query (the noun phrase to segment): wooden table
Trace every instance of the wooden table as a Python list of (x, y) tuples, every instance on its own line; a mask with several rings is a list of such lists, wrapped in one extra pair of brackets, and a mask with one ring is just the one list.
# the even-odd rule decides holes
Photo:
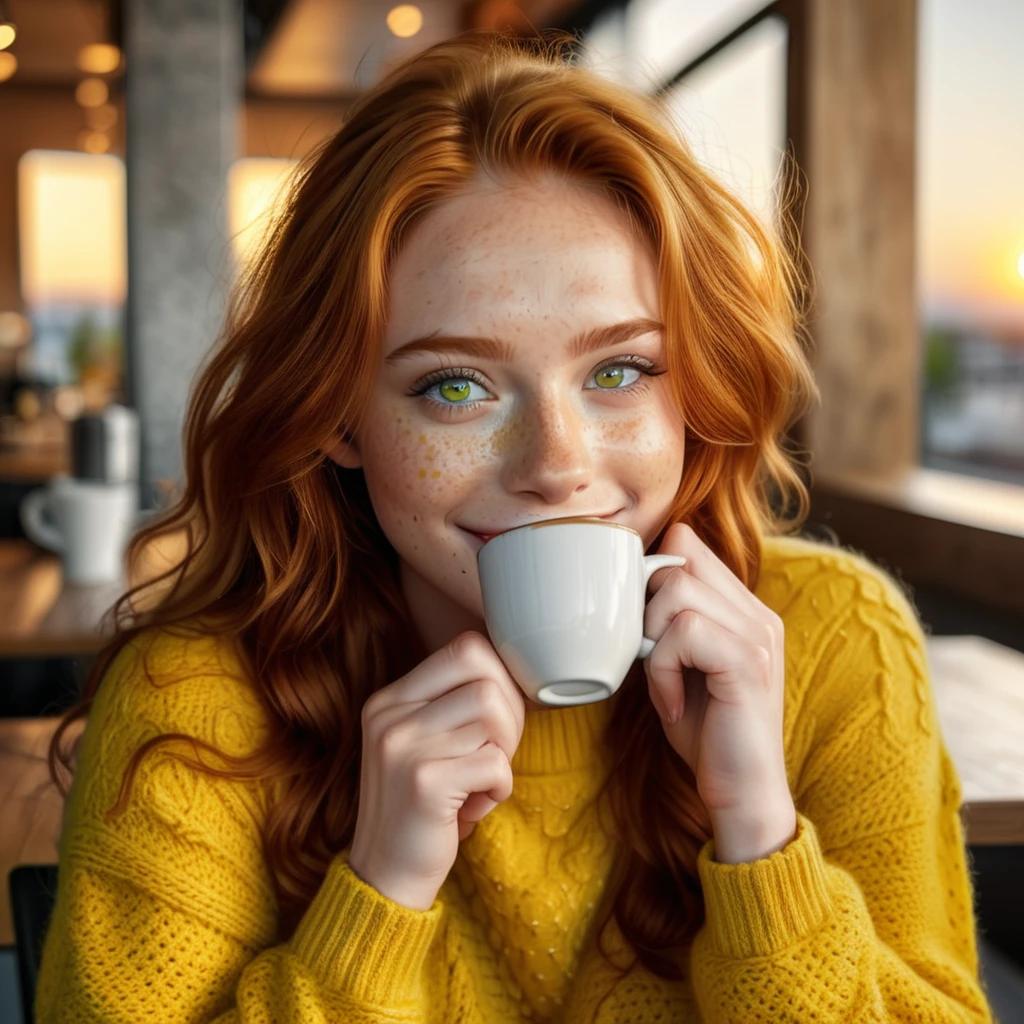
[(1024, 654), (978, 636), (938, 636), (928, 638), (928, 654), (932, 681), (945, 742), (960, 776), (964, 799), (963, 814), (970, 843), (980, 845), (1024, 844)]

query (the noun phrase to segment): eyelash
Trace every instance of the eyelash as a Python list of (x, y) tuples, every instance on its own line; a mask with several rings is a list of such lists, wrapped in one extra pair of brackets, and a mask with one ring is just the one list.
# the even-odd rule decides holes
[[(452, 414), (477, 407), (485, 400), (479, 399), (461, 404), (444, 402), (426, 398), (426, 392), (435, 385), (451, 380), (465, 380), (476, 384), (481, 387), (487, 386), (475, 370), (450, 366), (431, 372), (414, 385), (410, 392), (411, 396), (419, 397)], [(595, 375), (603, 370), (614, 367), (627, 366), (638, 370), (646, 377), (657, 377), (666, 372), (644, 357), (631, 355), (612, 359), (596, 367), (593, 372)], [(646, 390), (649, 385), (641, 378), (626, 387), (620, 388), (598, 389), (614, 393), (631, 393)]]

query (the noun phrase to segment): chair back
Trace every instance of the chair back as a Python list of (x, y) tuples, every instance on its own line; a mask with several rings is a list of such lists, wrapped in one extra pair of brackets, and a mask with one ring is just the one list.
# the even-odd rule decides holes
[(11, 870), (9, 876), (10, 899), (15, 936), (20, 990), (25, 1024), (34, 1024), (34, 1001), (44, 939), (52, 911), (57, 887), (57, 864), (41, 865), (19, 865)]

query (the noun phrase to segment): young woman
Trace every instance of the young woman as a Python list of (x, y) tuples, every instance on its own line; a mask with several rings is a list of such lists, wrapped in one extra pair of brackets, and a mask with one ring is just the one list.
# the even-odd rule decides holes
[[(780, 243), (696, 162), (654, 102), (573, 66), (564, 36), (528, 45), (475, 34), (442, 43), (400, 66), (354, 105), (346, 125), (307, 162), (192, 396), (185, 433), (186, 487), (177, 504), (133, 541), (131, 562), (179, 537), (181, 555), (122, 599), (118, 632), (91, 674), (61, 846), (59, 891), (41, 969), (39, 1021), (288, 1022), (970, 1021), (990, 1019), (979, 981), (957, 778), (940, 736), (918, 619), (894, 580), (856, 554), (798, 537), (808, 499), (782, 438), (816, 393), (799, 340), (798, 280)], [(488, 536), (527, 522), (596, 515), (636, 529), (648, 550), (685, 555), (687, 566), (656, 575), (644, 622), (656, 649), (606, 702), (558, 710), (528, 704), (486, 638), (475, 555)]]

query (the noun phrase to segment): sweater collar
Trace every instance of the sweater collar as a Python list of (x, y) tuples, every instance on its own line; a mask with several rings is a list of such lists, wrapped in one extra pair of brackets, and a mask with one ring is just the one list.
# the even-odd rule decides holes
[(594, 703), (561, 708), (527, 709), (522, 737), (511, 763), (514, 775), (541, 775), (597, 766), (604, 762), (603, 739), (604, 731), (617, 703), (617, 694), (608, 699)]

